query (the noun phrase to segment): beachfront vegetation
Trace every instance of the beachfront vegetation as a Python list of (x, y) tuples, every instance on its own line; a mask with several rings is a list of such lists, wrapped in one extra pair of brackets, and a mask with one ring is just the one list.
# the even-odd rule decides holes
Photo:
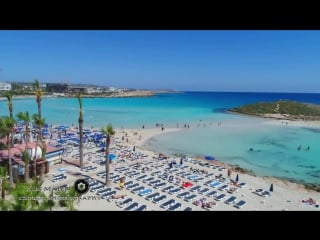
[[(7, 172), (5, 167), (0, 167), (0, 184), (1, 188), (2, 196), (0, 200), (0, 211), (8, 211), (12, 210), (17, 211), (29, 211), (27, 210), (36, 211), (52, 211), (53, 207), (67, 208), (69, 210), (77, 210), (74, 206), (75, 201), (81, 201), (78, 194), (73, 187), (67, 190), (61, 190), (58, 194), (60, 198), (60, 201), (55, 201), (54, 194), (52, 190), (48, 197), (42, 189), (43, 181), (36, 178), (31, 183), (26, 183), (18, 182), (15, 186), (11, 188), (7, 182)], [(5, 199), (4, 194), (5, 190), (9, 192), (8, 199)]]
[(67, 190), (61, 191), (59, 193), (59, 198), (60, 196), (61, 200), (59, 200), (59, 206), (62, 207), (66, 207), (69, 211), (73, 211), (77, 209), (74, 206), (76, 200), (77, 200), (79, 204), (80, 198), (77, 197), (81, 196), (75, 191), (74, 185)]
[(38, 114), (40, 119), (42, 115), (41, 108), (42, 95), (43, 95), (42, 89), (41, 89), (39, 80), (35, 80), (35, 90), (36, 100), (38, 108)]
[(8, 102), (8, 106), (11, 119), (12, 117), (13, 119), (13, 100), (12, 102), (13, 95), (11, 91), (8, 91), (4, 93), (4, 97), (6, 97)]
[(0, 188), (1, 196), (1, 200), (4, 200), (5, 198), (5, 191), (9, 189), (8, 179), (7, 168), (5, 167), (0, 167)]
[[(36, 99), (38, 111), (38, 114), (33, 114), (33, 119), (35, 124), (38, 128), (37, 145), (39, 145), (41, 149), (46, 149), (46, 144), (42, 137), (42, 128), (44, 127), (45, 123), (45, 118), (42, 118), (42, 110), (41, 108), (43, 92), (40, 85), (40, 81), (39, 80), (35, 80), (34, 85)], [(34, 173), (35, 179), (37, 176), (37, 172), (36, 174), (37, 168), (36, 164), (37, 160), (36, 158), (37, 154), (37, 146), (35, 149), (34, 169)], [(43, 179), (44, 169), (44, 163), (42, 162), (40, 164), (40, 178)], [(45, 155), (46, 154), (42, 155), (42, 161), (46, 161), (45, 160)]]
[[(8, 106), (10, 117), (11, 118), (13, 118), (13, 103), (12, 98), (13, 100), (13, 95), (12, 91), (8, 91), (4, 93), (4, 97), (6, 98), (8, 102)], [(11, 138), (11, 145), (13, 145), (13, 138)], [(13, 134), (13, 127), (12, 129), (12, 136)]]
[(79, 125), (79, 137), (80, 143), (79, 143), (80, 161), (80, 166), (81, 172), (83, 169), (83, 124), (84, 120), (83, 115), (83, 110), (82, 97), (80, 93), (78, 93), (77, 97), (79, 104), (79, 117), (78, 121)]
[(109, 123), (107, 126), (101, 129), (102, 133), (106, 135), (106, 150), (105, 154), (106, 168), (106, 186), (110, 186), (111, 185), (110, 174), (110, 160), (109, 155), (110, 151), (111, 135), (112, 137), (115, 133), (115, 132), (112, 125)]
[(15, 122), (13, 118), (6, 116), (1, 116), (0, 119), (0, 138), (6, 137), (7, 141), (8, 154), (9, 164), (9, 175), (10, 185), (13, 186), (13, 181), (12, 168), (11, 149), (11, 140), (10, 135), (12, 134), (12, 130), (14, 126)]
[(235, 112), (265, 117), (271, 117), (283, 119), (294, 120), (320, 120), (320, 105), (311, 104), (294, 101), (277, 101), (275, 102), (264, 102), (251, 104), (243, 106), (236, 108), (230, 109), (230, 111)]
[(25, 173), (24, 177), (26, 183), (27, 181), (28, 183), (30, 175), (29, 170), (29, 164), (31, 156), (30, 157), (29, 150), (29, 146), (28, 146), (30, 135), (30, 127), (29, 127), (31, 120), (29, 113), (29, 112), (25, 111), (27, 112), (20, 112), (17, 114), (17, 118), (20, 120), (24, 121), (25, 127), (25, 141), (26, 145), (25, 146), (25, 150), (22, 152), (23, 160), (25, 163)]
[[(8, 156), (9, 158), (9, 168), (10, 184), (12, 187), (13, 183), (12, 169), (11, 150), (11, 146), (13, 146), (13, 141), (14, 127), (15, 121), (13, 117), (13, 103), (12, 98), (13, 100), (13, 95), (12, 91), (9, 91), (3, 94), (7, 98), (8, 102), (8, 106), (10, 117), (4, 117), (1, 122), (0, 131), (0, 135), (2, 134), (7, 137)], [(11, 133), (11, 137), (10, 139), (10, 135)], [(0, 137), (1, 139), (1, 135)]]
[[(38, 159), (37, 158), (38, 154), (37, 153), (37, 147), (38, 145), (41, 149), (46, 148), (46, 144), (45, 141), (42, 141), (42, 128), (44, 127), (45, 123), (45, 118), (40, 118), (38, 114), (33, 114), (32, 118), (34, 122), (34, 124), (38, 127), (37, 142), (36, 146), (35, 147), (35, 158), (33, 159), (34, 167), (34, 177), (37, 177), (36, 165), (37, 165), (36, 163)], [(43, 173), (44, 172), (40, 171), (40, 177), (42, 178)], [(42, 164), (41, 162), (40, 168), (42, 169), (43, 162)], [(41, 159), (44, 160), (46, 159)]]

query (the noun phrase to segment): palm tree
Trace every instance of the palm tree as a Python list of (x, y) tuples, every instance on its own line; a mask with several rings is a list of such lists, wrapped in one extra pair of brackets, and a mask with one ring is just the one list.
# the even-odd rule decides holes
[(5, 199), (5, 192), (7, 176), (7, 168), (5, 167), (0, 167), (0, 187), (1, 195), (1, 199)]
[(78, 118), (79, 126), (79, 132), (80, 142), (79, 146), (80, 158), (80, 166), (81, 172), (83, 169), (83, 124), (84, 120), (83, 117), (82, 98), (79, 92), (77, 96), (78, 100), (80, 109), (79, 112), (79, 120)]
[(106, 185), (109, 186), (111, 185), (110, 174), (110, 162), (109, 155), (110, 149), (111, 135), (112, 137), (115, 133), (115, 132), (111, 124), (109, 123), (106, 127), (101, 129), (102, 133), (106, 135), (106, 151), (105, 155), (106, 167)]
[(40, 86), (40, 84), (39, 80), (35, 80), (35, 90), (36, 100), (38, 107), (38, 115), (41, 120), (41, 108), (42, 94), (43, 96), (42, 90)]
[(4, 93), (4, 97), (6, 97), (8, 101), (8, 105), (10, 116), (12, 119), (13, 117), (13, 101), (12, 103), (13, 93), (10, 91), (8, 91)]
[(11, 204), (8, 200), (2, 199), (0, 199), (0, 211), (7, 211), (11, 210)]
[(0, 189), (1, 193), (0, 206), (0, 211), (6, 211), (10, 210), (10, 202), (7, 200), (5, 200), (5, 190), (11, 189), (9, 187), (9, 186), (7, 178), (7, 168), (5, 167), (0, 167)]
[[(59, 205), (62, 207), (67, 207), (69, 211), (76, 210), (74, 206), (75, 201), (79, 195), (75, 190), (74, 186), (73, 186), (68, 189), (69, 190), (64, 190), (59, 192), (59, 196), (61, 197), (61, 200), (59, 200)], [(79, 197), (77, 203), (79, 203), (80, 199)]]
[(43, 181), (44, 179), (45, 166), (46, 160), (46, 155), (47, 147), (45, 141), (44, 142), (43, 140), (41, 149), (42, 151), (42, 155), (41, 157), (43, 162), (40, 165), (40, 180)]
[(25, 111), (27, 112), (20, 112), (16, 115), (19, 120), (23, 120), (25, 124), (25, 143), (26, 143), (24, 152), (23, 153), (23, 159), (25, 163), (25, 177), (24, 175), (25, 182), (28, 182), (30, 173), (29, 172), (29, 165), (30, 157), (31, 157), (29, 153), (29, 146), (28, 146), (30, 135), (30, 129), (29, 125), (31, 121), (30, 117), (29, 112)]
[[(8, 91), (4, 93), (4, 96), (7, 98), (8, 102), (8, 106), (10, 117), (11, 118), (13, 118), (13, 100), (12, 102), (13, 95), (12, 91)], [(12, 127), (12, 133), (11, 131), (12, 137), (14, 133), (14, 130)], [(11, 139), (11, 144), (13, 147), (13, 137)]]
[(45, 124), (45, 118), (40, 118), (38, 114), (33, 114), (32, 119), (33, 119), (35, 124), (38, 128), (37, 145), (36, 143), (35, 152), (35, 158), (33, 159), (34, 163), (34, 176), (37, 177), (36, 172), (37, 149), (39, 149), (36, 147), (40, 146), (42, 149), (45, 144), (45, 142), (42, 142), (42, 128)]
[(46, 209), (50, 209), (48, 210), (52, 211), (52, 209), (56, 204), (54, 200), (53, 199), (53, 191), (51, 191), (49, 196), (48, 199), (44, 200), (43, 204), (43, 208)]
[(4, 116), (0, 117), (0, 135), (4, 135), (0, 137), (6, 136), (7, 140), (8, 151), (9, 165), (9, 172), (10, 186), (13, 186), (13, 180), (12, 169), (11, 150), (11, 146), (10, 135), (14, 126), (15, 122), (13, 118), (7, 116)]
[(12, 194), (14, 199), (14, 201), (12, 205), (13, 210), (19, 211), (32, 210), (46, 210), (50, 208), (46, 202), (46, 195), (41, 189), (42, 182), (37, 179), (36, 179), (31, 183), (17, 183), (16, 187), (12, 190)]

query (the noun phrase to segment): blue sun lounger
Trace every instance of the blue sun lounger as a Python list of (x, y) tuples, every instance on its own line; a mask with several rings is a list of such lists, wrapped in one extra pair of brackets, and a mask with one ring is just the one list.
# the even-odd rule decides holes
[(134, 211), (143, 211), (147, 210), (147, 205), (141, 205), (141, 206), (135, 209)]
[(132, 211), (136, 209), (137, 209), (139, 204), (136, 202), (132, 203), (131, 205), (124, 209), (126, 211)]
[(148, 200), (154, 200), (152, 199), (156, 198), (160, 196), (160, 193), (156, 192), (158, 193), (154, 193), (150, 195), (149, 195), (144, 199)]
[(182, 198), (182, 199), (190, 195), (190, 192), (184, 192), (177, 195), (178, 198)]
[(209, 193), (206, 195), (209, 197), (215, 197), (217, 195), (217, 191), (213, 191)]
[(182, 204), (180, 203), (175, 203), (175, 204), (169, 207), (168, 210), (171, 211), (175, 211), (181, 208)]
[(230, 204), (234, 203), (237, 199), (237, 197), (233, 196), (232, 196), (225, 201), (226, 204)]
[(152, 189), (148, 188), (149, 189), (145, 189), (139, 192), (140, 197), (141, 196), (145, 196), (151, 193), (152, 193)]
[(246, 201), (242, 200), (239, 201), (239, 202), (234, 205), (234, 207), (239, 208), (243, 207), (246, 203)]
[(218, 201), (219, 201), (225, 198), (227, 196), (225, 194), (221, 194), (214, 199)]
[(215, 182), (213, 182), (210, 186), (215, 188), (216, 187), (222, 184), (221, 182), (217, 181)]

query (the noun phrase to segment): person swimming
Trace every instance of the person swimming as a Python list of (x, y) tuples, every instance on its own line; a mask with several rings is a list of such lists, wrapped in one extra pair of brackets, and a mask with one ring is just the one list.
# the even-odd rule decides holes
[(300, 144), (299, 147), (297, 148), (300, 152), (302, 146)]

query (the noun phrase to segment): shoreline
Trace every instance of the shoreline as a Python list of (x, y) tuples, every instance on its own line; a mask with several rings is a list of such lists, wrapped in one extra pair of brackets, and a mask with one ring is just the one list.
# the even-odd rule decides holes
[[(158, 95), (156, 94), (168, 93), (170, 94), (183, 93), (182, 91), (162, 90), (133, 90), (135, 91), (130, 91), (118, 93), (112, 93), (108, 95), (102, 95), (104, 94), (99, 95), (95, 95), (85, 94), (81, 95), (82, 98), (121, 98), (142, 97), (152, 97)], [(42, 98), (76, 98), (77, 96), (72, 94), (70, 95), (52, 95), (46, 94), (48, 95), (43, 95)], [(13, 95), (13, 100), (18, 99), (34, 99), (37, 97), (34, 95)], [(0, 101), (6, 101), (8, 100), (4, 97), (0, 97)]]
[(318, 119), (313, 120), (300, 118), (297, 118), (297, 116), (285, 116), (281, 114), (277, 113), (278, 114), (254, 114), (246, 113), (235, 111), (229, 109), (225, 112), (229, 114), (234, 114), (252, 117), (255, 117), (261, 119), (269, 119), (283, 121), (287, 121), (300, 123), (304, 123), (308, 124), (311, 123), (316, 124), (320, 126), (320, 120)]
[[(304, 185), (294, 183), (271, 177), (262, 177), (247, 173), (242, 173), (241, 168), (233, 165), (230, 180), (234, 180), (239, 173), (240, 183), (246, 183), (246, 187), (238, 188), (238, 192), (232, 194), (218, 190), (218, 194), (224, 193), (229, 197), (233, 195), (238, 198), (237, 202), (244, 199), (248, 204), (239, 210), (262, 211), (270, 210), (277, 211), (294, 211), (299, 210), (320, 211), (319, 207), (311, 206), (301, 201), (310, 198), (314, 199), (319, 203), (320, 199), (320, 195), (317, 191), (306, 189)], [(126, 176), (127, 181), (132, 181), (150, 189), (151, 186), (136, 177), (131, 177), (125, 172), (119, 172), (119, 167), (128, 167), (130, 171), (135, 169), (147, 176), (156, 178), (156, 175), (150, 175), (151, 173), (159, 170), (164, 173), (167, 171), (169, 162), (173, 160), (179, 161), (180, 157), (164, 153), (169, 159), (158, 160), (159, 152), (150, 150), (145, 146), (145, 142), (152, 138), (163, 134), (181, 131), (183, 128), (165, 128), (163, 132), (160, 127), (156, 128), (123, 129), (115, 128), (115, 134), (112, 138), (110, 152), (119, 156), (123, 150), (128, 155), (142, 154), (147, 157), (133, 159), (123, 156), (119, 157), (120, 161), (113, 161), (110, 166), (112, 174), (122, 176)], [(81, 171), (79, 167), (73, 163), (77, 158), (73, 157), (80, 151), (76, 146), (67, 156), (65, 156), (61, 164), (53, 165), (49, 175), (45, 177), (44, 186), (58, 186), (62, 183), (52, 183), (49, 177), (58, 174), (60, 169), (67, 169), (66, 175), (69, 176), (64, 183), (72, 185), (76, 179), (82, 176), (90, 176), (104, 184), (105, 178), (99, 177), (97, 173), (105, 171), (105, 165), (96, 164), (101, 160), (101, 155), (94, 152), (101, 149), (90, 143), (84, 148), (84, 162), (85, 166), (98, 166), (97, 170), (91, 173)], [(216, 176), (221, 175), (227, 179), (227, 171), (230, 166), (222, 161), (224, 160), (210, 161), (204, 160), (203, 156), (193, 157), (189, 154), (183, 165), (188, 167), (182, 170), (191, 174), (194, 168), (200, 171), (205, 171), (212, 173)], [(100, 199), (94, 192), (90, 191), (85, 195), (93, 199), (89, 201), (81, 201), (75, 205), (76, 209), (83, 211), (93, 210), (96, 211), (120, 211), (125, 209), (117, 207), (116, 200), (110, 200)], [(131, 198), (141, 206), (144, 204), (148, 206), (147, 211), (161, 211), (166, 210), (160, 207), (161, 204), (156, 204), (149, 201), (128, 189), (120, 190), (118, 182), (113, 181), (111, 186), (119, 195), (124, 194), (127, 198)], [(195, 206), (193, 202), (187, 202), (175, 195), (169, 195), (165, 193), (169, 199), (172, 198), (183, 205), (182, 211), (185, 207), (191, 207), (194, 211), (209, 210), (239, 211), (233, 205), (225, 204), (224, 201), (217, 201), (204, 195), (208, 200), (216, 202), (216, 206), (212, 208), (203, 209), (199, 206)], [(268, 191), (271, 184), (274, 184), (274, 191), (270, 197), (262, 197), (254, 192), (258, 189), (263, 189)], [(203, 183), (211, 178), (205, 177), (204, 181), (197, 183), (192, 180), (193, 184), (201, 185), (201, 188), (207, 188)], [(218, 166), (216, 169), (212, 169), (207, 166), (201, 165), (202, 162)], [(201, 196), (198, 192), (192, 192), (197, 194), (197, 201)], [(153, 191), (162, 193), (160, 189), (153, 189)], [(72, 127), (71, 131), (77, 131), (76, 127)], [(178, 167), (173, 169), (177, 171), (181, 171)], [(100, 130), (97, 128), (93, 128), (92, 131)], [(133, 167), (136, 163), (140, 168)], [(151, 169), (143, 171), (144, 168)], [(173, 184), (168, 182), (167, 186)], [(179, 189), (182, 185), (177, 185)]]
[[(249, 169), (243, 168), (239, 164), (234, 165), (223, 162), (223, 160), (219, 159), (214, 161), (217, 164), (227, 168), (231, 168), (233, 171), (250, 176), (271, 182), (276, 182), (282, 185), (287, 186), (292, 184), (293, 185), (300, 189), (302, 188), (307, 190), (311, 190), (316, 192), (320, 192), (320, 184), (312, 183), (305, 183), (297, 180), (291, 179), (274, 177), (270, 176), (261, 176), (257, 175)], [(130, 137), (129, 143), (133, 146), (139, 147), (140, 149), (145, 150), (151, 152), (155, 155), (159, 154), (161, 152), (156, 152), (148, 148), (145, 144), (148, 140), (152, 138), (163, 134), (181, 131), (184, 129), (180, 128), (167, 128), (162, 133), (161, 129), (153, 128), (149, 129), (126, 129), (120, 130), (133, 134), (134, 132), (138, 133), (135, 136), (144, 135), (143, 140), (136, 140), (137, 137), (134, 136)], [(192, 156), (188, 155), (187, 157), (191, 157), (191, 158), (204, 161), (205, 162), (209, 162), (203, 158), (205, 157), (197, 156)], [(118, 129), (115, 130), (118, 131)]]

